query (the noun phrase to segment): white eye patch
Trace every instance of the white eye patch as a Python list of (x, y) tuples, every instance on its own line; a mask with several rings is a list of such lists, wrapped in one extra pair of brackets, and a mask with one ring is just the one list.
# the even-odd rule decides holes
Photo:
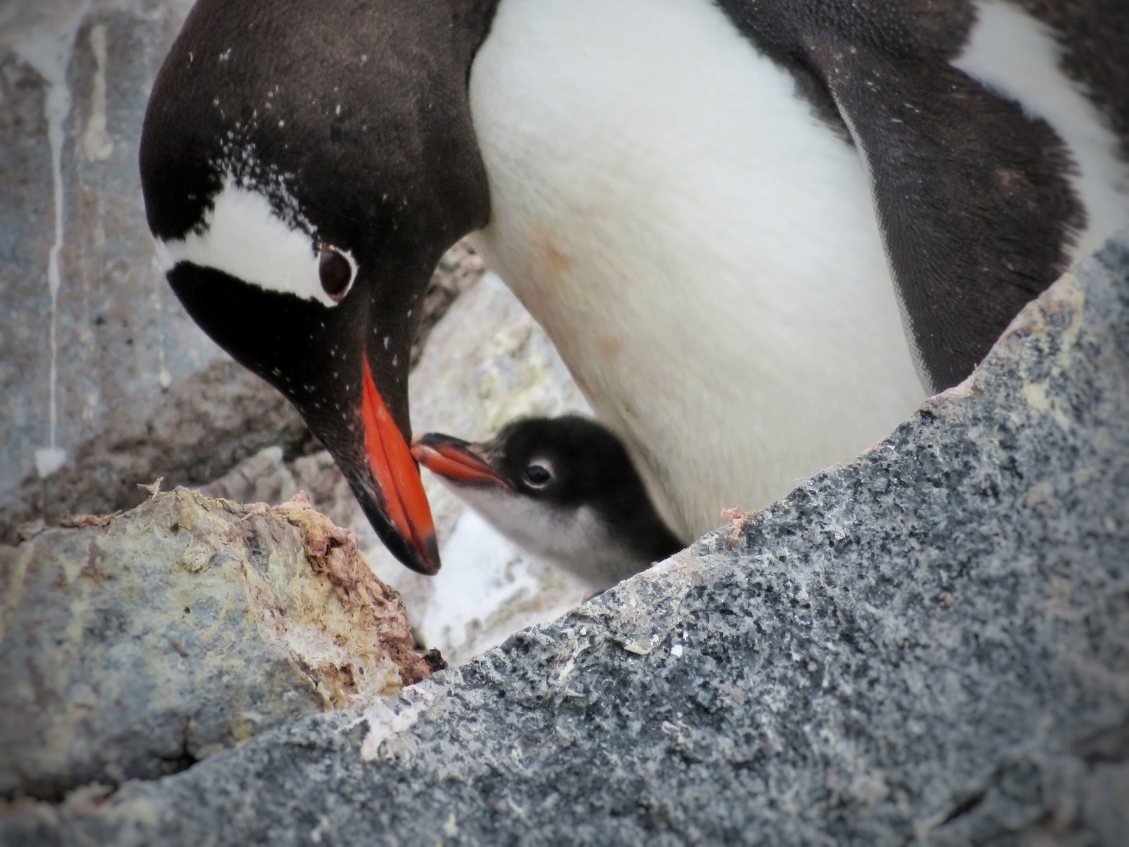
[[(157, 241), (157, 254), (166, 273), (180, 262), (188, 262), (220, 271), (268, 291), (288, 293), (332, 307), (337, 303), (323, 289), (319, 275), (319, 245), (303, 230), (289, 225), (277, 215), (266, 197), (255, 191), (235, 185), (229, 177), (214, 201), (214, 207), (206, 216), (202, 234), (192, 232), (183, 240)], [(348, 261), (352, 272), (349, 284), (356, 278), (357, 264), (347, 251), (332, 247)], [(338, 294), (337, 301), (347, 291), (347, 287)]]

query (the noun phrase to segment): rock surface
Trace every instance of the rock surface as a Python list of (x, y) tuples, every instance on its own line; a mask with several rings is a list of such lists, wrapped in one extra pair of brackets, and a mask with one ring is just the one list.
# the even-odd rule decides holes
[(760, 514), (736, 516), (728, 527), (549, 625), (517, 634), (498, 649), (364, 709), (311, 717), (162, 780), (129, 785), (102, 801), (12, 808), (0, 826), (6, 844), (598, 843), (927, 844), (1124, 844), (1129, 830), (1129, 353), (1129, 240), (1121, 239), (1065, 277), (1022, 313), (970, 380), (937, 398), (856, 462), (817, 475)]
[[(0, 286), (0, 391), (6, 401), (0, 455), (0, 540), (14, 541), (22, 522), (57, 520), (65, 511), (103, 513), (139, 504), (137, 485), (164, 476), (169, 484), (204, 485), (266, 447), (281, 446), (289, 460), (315, 447), (297, 413), (274, 389), (230, 360), (187, 316), (160, 273), (144, 215), (137, 165), (138, 140), (151, 84), (192, 0), (45, 0), (34, 3), (9, 3), (0, 8)], [(456, 296), (482, 274), (482, 263), (461, 245), (443, 258), (426, 300), (423, 333), (427, 332)]]
[(151, 778), (180, 769), (263, 731), (314, 713), (397, 691), (430, 675), (428, 663), (415, 652), (402, 601), (372, 574), (358, 552), (355, 535), (339, 528), (300, 497), (277, 507), (244, 506), (181, 489), (156, 496), (127, 514), (67, 519), (66, 527), (45, 531), (15, 548), (0, 547), (0, 583), (3, 601), (0, 623), (0, 795), (26, 794), (55, 799), (90, 780), (113, 786), (128, 778)]

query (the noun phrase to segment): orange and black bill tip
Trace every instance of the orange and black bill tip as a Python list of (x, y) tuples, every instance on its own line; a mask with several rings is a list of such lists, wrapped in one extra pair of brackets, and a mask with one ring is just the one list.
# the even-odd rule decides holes
[(437, 474), (455, 482), (480, 483), (491, 483), (507, 488), (511, 487), (506, 480), (496, 473), (492, 467), (472, 451), (468, 443), (459, 439), (437, 433), (428, 433), (414, 440), (411, 450), (412, 454), (420, 464)]
[(432, 515), (417, 467), (404, 436), (394, 421), (375, 384), (366, 355), (364, 363), (364, 378), (362, 408), (366, 451), (370, 468), (380, 491), (387, 518), (406, 544), (413, 562), (406, 562), (415, 570), (430, 575), (436, 574), (441, 566)]

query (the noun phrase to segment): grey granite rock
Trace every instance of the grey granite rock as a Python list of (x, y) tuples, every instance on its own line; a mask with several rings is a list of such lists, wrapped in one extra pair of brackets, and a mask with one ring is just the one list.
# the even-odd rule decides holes
[[(160, 273), (145, 219), (137, 165), (138, 139), (152, 81), (192, 0), (19, 0), (0, 5), (0, 298), (0, 391), (5, 399), (0, 446), (0, 540), (14, 541), (21, 523), (43, 519), (51, 523), (66, 511), (103, 513), (140, 503), (136, 484), (164, 476), (169, 484), (205, 485), (264, 448), (281, 444), (289, 459), (310, 449), (309, 435), (296, 412), (275, 390), (230, 360), (187, 316)], [(427, 299), (424, 332), (482, 271), (481, 263), (462, 246), (444, 257)]]
[[(4, 436), (0, 453), (0, 533), (11, 540), (15, 523), (43, 515), (56, 516), (64, 510), (105, 511), (120, 507), (124, 491), (138, 503), (136, 484), (156, 477), (131, 477), (138, 447), (152, 434), (160, 449), (161, 435), (147, 431), (161, 407), (181, 403), (202, 387), (189, 383), (218, 359), (160, 279), (140, 197), (135, 150), (149, 87), (190, 2), (56, 3), (10, 5), (0, 62), (0, 281), (5, 307), (0, 314), (0, 388), (5, 398)], [(232, 367), (220, 381), (243, 380)]]
[(552, 624), (516, 634), (499, 648), (367, 709), (308, 718), (162, 780), (129, 785), (97, 804), (82, 795), (62, 806), (15, 804), (0, 825), (4, 844), (626, 844), (1125, 844), (1129, 825), (1126, 778), (1129, 761), (1129, 240), (1122, 239), (1065, 277), (1022, 313), (972, 378), (936, 399), (855, 463), (819, 474), (758, 515), (735, 515), (727, 527)]

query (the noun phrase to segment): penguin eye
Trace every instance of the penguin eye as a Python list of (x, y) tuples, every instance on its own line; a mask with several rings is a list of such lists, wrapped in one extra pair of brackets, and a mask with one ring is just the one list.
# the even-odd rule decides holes
[(534, 488), (542, 488), (552, 481), (553, 477), (551, 466), (543, 460), (528, 464), (523, 473), (523, 478), (526, 484)]
[(335, 303), (340, 301), (347, 292), (353, 279), (353, 267), (346, 257), (333, 248), (323, 247), (320, 253), (318, 272), (321, 286), (325, 292)]

